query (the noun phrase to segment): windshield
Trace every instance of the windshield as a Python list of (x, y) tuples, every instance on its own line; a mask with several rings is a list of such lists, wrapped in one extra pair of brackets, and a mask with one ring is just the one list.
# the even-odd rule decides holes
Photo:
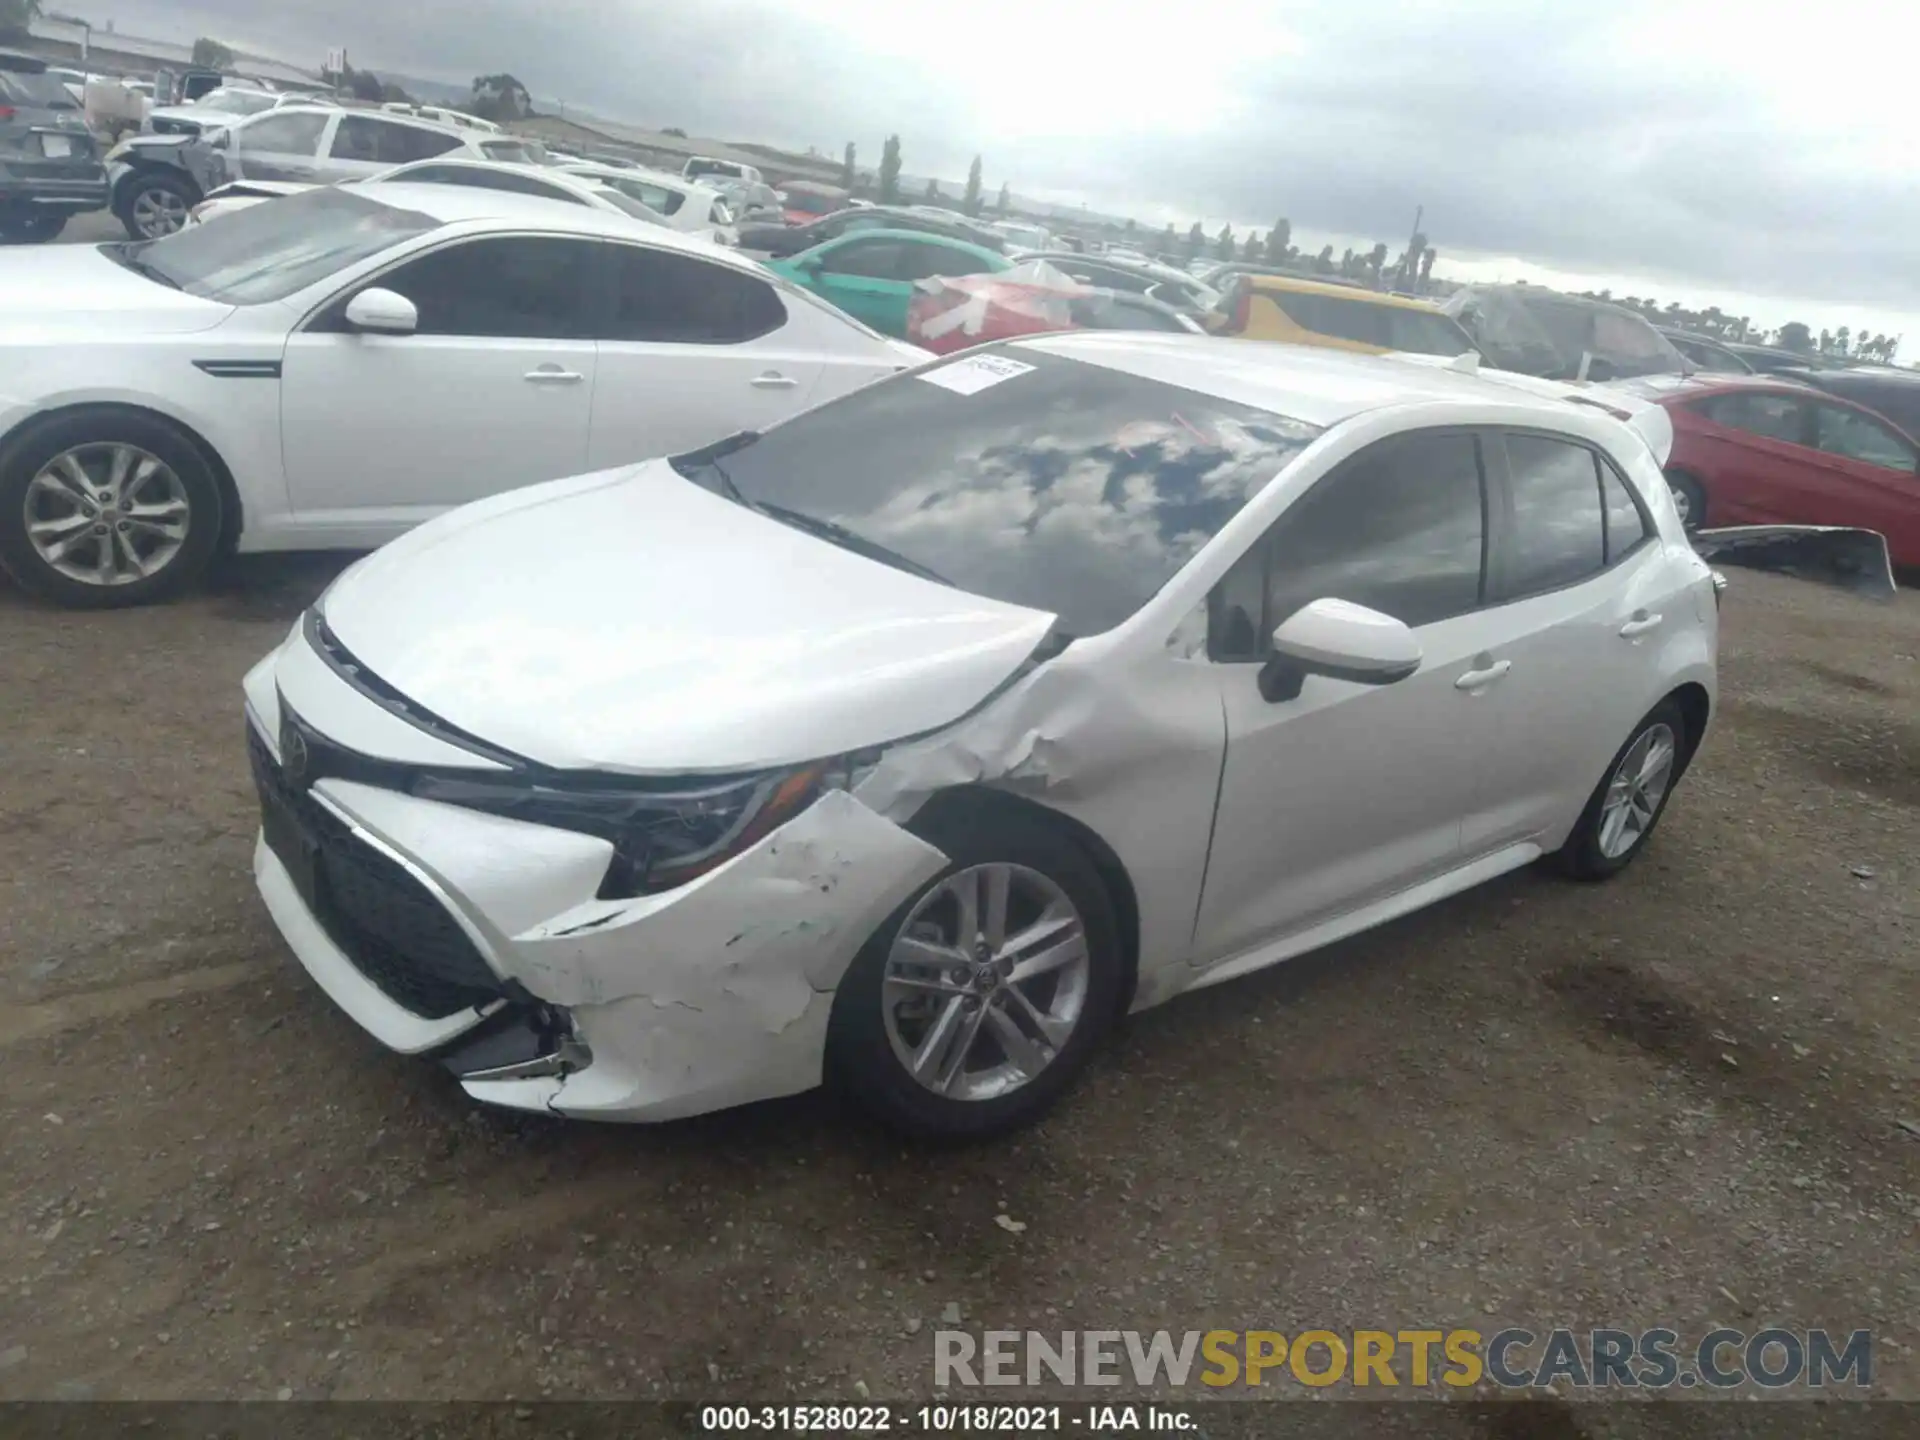
[(1590, 365), (1585, 379), (1625, 378), (1666, 373), (1683, 373), (1690, 368), (1683, 356), (1645, 320), (1621, 309), (1546, 293), (1521, 295), (1505, 291), (1492, 290), (1455, 296), (1445, 308), (1460, 318), (1474, 334), (1484, 355), (1497, 367), (1548, 378), (1571, 380), (1580, 378), (1584, 355), (1604, 365), (1599, 371)]
[(19, 107), (58, 110), (76, 110), (80, 108), (62, 82), (54, 75), (43, 72), (0, 70), (0, 99)]
[(245, 116), (263, 112), (275, 107), (276, 98), (269, 94), (220, 88), (208, 93), (195, 103), (197, 108), (214, 110), (238, 116)]
[(867, 388), (794, 418), (716, 462), (693, 456), (681, 471), (741, 500), (849, 532), (867, 552), (889, 551), (905, 569), (939, 575), (961, 590), (1056, 614), (1070, 636), (1091, 636), (1123, 622), (1151, 597), (1320, 432), (1313, 426), (1186, 389), (1026, 348), (990, 347)]
[(282, 299), (406, 240), (437, 228), (440, 222), (425, 214), (404, 210), (367, 197), (365, 191), (321, 187), (294, 196), (237, 210), (214, 224), (191, 226), (156, 241), (103, 244), (102, 253), (162, 283), (201, 297), (233, 305), (261, 304)]
[(504, 163), (537, 165), (542, 163), (541, 155), (525, 142), (514, 140), (489, 140), (480, 142), (481, 151), (489, 160)]

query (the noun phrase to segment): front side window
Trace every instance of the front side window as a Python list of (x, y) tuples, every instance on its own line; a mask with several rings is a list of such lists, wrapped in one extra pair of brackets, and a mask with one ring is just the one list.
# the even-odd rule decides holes
[(584, 318), (586, 286), (584, 278), (592, 273), (595, 245), (590, 241), (542, 237), (489, 237), (447, 245), (405, 264), (376, 283), (409, 299), (419, 311), (418, 335), (551, 339), (588, 339), (592, 333)]
[(1573, 584), (1606, 569), (1606, 534), (1596, 457), (1588, 448), (1538, 436), (1511, 435), (1506, 441), (1514, 524), (1502, 598), (1518, 598)]
[(609, 246), (613, 270), (610, 303), (598, 338), (615, 341), (696, 344), (738, 344), (771, 332), (787, 322), (786, 310), (772, 286), (750, 274), (690, 256), (636, 246)]
[(1886, 427), (1860, 412), (1834, 405), (1821, 404), (1814, 406), (1817, 448), (1824, 452), (1868, 464), (1912, 474), (1915, 470), (1915, 451)]
[[(1257, 564), (1265, 580), (1255, 587), (1241, 575), (1237, 600), (1232, 582), (1217, 592), (1210, 628), (1215, 658), (1252, 660), (1264, 655), (1273, 629), (1315, 599), (1336, 598), (1372, 608), (1417, 628), (1477, 609), (1482, 599), (1486, 536), (1482, 475), (1476, 440), (1467, 434), (1436, 434), (1388, 440), (1349, 460), (1290, 506), (1241, 568)], [(1247, 593), (1260, 597), (1256, 610), (1245, 611)]]
[(798, 416), (715, 463), (686, 465), (690, 477), (804, 528), (837, 527), (842, 539), (971, 593), (1056, 614), (1068, 635), (1085, 636), (1108, 630), (1136, 612), (1320, 432), (1315, 426), (1164, 383), (1023, 347), (982, 348), (920, 371), (875, 384)]
[(822, 257), (822, 270), (827, 273), (865, 278), (892, 280), (897, 279), (903, 262), (902, 255), (903, 245), (886, 239), (848, 244), (831, 251)]
[(240, 210), (215, 225), (188, 226), (169, 236), (149, 242), (117, 242), (101, 246), (102, 253), (131, 269), (195, 295), (228, 304), (245, 305), (277, 301), (440, 226), (431, 216), (380, 203), (360, 190), (328, 186)]
[(242, 154), (249, 153), (313, 156), (317, 153), (329, 116), (312, 113), (280, 113), (266, 116), (236, 131), (236, 140)]

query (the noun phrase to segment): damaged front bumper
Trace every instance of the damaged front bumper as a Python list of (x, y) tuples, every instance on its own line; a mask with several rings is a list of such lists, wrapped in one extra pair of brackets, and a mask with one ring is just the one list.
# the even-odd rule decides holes
[[(278, 700), (270, 659), (248, 678), (250, 742), (266, 820), (255, 854), (255, 880), (273, 918), (302, 965), (345, 1013), (392, 1050), (440, 1058), (476, 1100), (606, 1121), (663, 1121), (804, 1090), (820, 1083), (833, 992), (861, 946), (895, 908), (946, 863), (945, 856), (841, 790), (832, 792), (726, 864), (673, 891), (620, 901), (595, 898), (612, 852), (605, 841), (331, 777), (287, 799), (278, 744)], [(289, 805), (306, 806), (292, 828), (274, 814)], [(333, 694), (335, 711), (353, 701)]]

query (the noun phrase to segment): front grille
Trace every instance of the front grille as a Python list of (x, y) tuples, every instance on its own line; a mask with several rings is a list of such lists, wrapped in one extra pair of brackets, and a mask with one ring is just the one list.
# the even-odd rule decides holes
[(300, 788), (291, 784), (254, 725), (248, 724), (248, 754), (261, 804), (265, 836), (328, 936), (372, 983), (397, 1003), (423, 1018), (440, 1019), (501, 998), (502, 986), (469, 938), (441, 903), (402, 866), (355, 835), (351, 828)]

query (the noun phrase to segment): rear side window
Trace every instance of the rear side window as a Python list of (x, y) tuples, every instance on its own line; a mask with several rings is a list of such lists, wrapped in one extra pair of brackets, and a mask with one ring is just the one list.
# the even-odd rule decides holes
[(722, 345), (741, 343), (777, 330), (787, 319), (786, 309), (771, 285), (751, 275), (693, 257), (637, 246), (608, 246), (612, 274), (610, 303), (601, 324), (600, 338), (612, 341)]
[(316, 154), (329, 117), (316, 113), (297, 112), (268, 115), (249, 124), (239, 131), (236, 137), (239, 150), (244, 153), (312, 156)]
[(1880, 467), (1913, 473), (1915, 468), (1914, 451), (1884, 426), (1860, 412), (1829, 404), (1814, 406), (1816, 425), (1816, 445), (1821, 451)]
[(357, 162), (396, 165), (435, 157), (459, 147), (462, 141), (452, 134), (365, 115), (348, 115), (341, 118), (330, 152), (333, 158)]
[(1537, 436), (1511, 435), (1506, 440), (1513, 525), (1502, 598), (1518, 598), (1574, 584), (1604, 570), (1607, 563), (1606, 522), (1602, 506), (1596, 455), (1581, 446)]
[[(1257, 586), (1231, 574), (1217, 592), (1209, 629), (1215, 659), (1256, 659), (1265, 653), (1272, 630), (1316, 598), (1336, 598), (1373, 608), (1416, 628), (1475, 610), (1482, 600), (1486, 534), (1482, 476), (1476, 440), (1467, 434), (1433, 434), (1388, 441), (1357, 455), (1293, 504), (1237, 570), (1264, 565), (1266, 582)], [(1256, 611), (1246, 611), (1248, 595), (1260, 597)]]
[(1606, 563), (1610, 566), (1629, 554), (1652, 535), (1652, 527), (1625, 480), (1608, 464), (1602, 461), (1600, 469), (1606, 536)]
[(58, 78), (45, 72), (0, 69), (0, 101), (24, 108), (75, 110), (80, 108)]
[(1803, 445), (1808, 441), (1809, 418), (1805, 403), (1793, 395), (1748, 391), (1712, 396), (1698, 403), (1698, 409), (1715, 423), (1736, 430), (1790, 444)]

